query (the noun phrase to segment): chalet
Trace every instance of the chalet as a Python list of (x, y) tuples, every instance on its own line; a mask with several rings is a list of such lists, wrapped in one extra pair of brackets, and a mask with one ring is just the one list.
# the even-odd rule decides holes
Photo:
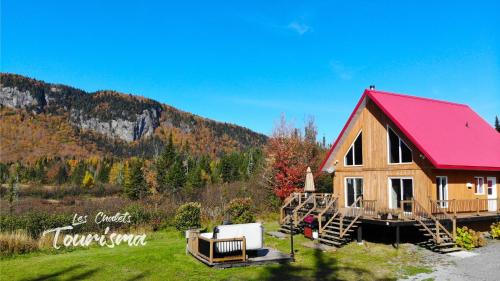
[(357, 230), (359, 240), (363, 225), (376, 224), (394, 227), (399, 244), (399, 227), (411, 226), (415, 231), (428, 238), (427, 246), (442, 252), (454, 250), (457, 225), (480, 221), (491, 223), (500, 220), (500, 205), (498, 183), (500, 176), (500, 134), (467, 105), (418, 97), (385, 92), (370, 88), (365, 91), (320, 167), (321, 172), (327, 172), (333, 175), (333, 192), (328, 194), (317, 194), (295, 193), (285, 200), (281, 215), (282, 231), (289, 231), (291, 227), (300, 228), (305, 217), (315, 217), (318, 221), (319, 242), (339, 246), (350, 240)]

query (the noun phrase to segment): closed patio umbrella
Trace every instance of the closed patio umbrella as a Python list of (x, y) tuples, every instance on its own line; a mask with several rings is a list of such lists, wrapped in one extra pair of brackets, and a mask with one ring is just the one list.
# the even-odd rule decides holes
[(304, 191), (307, 192), (315, 192), (315, 188), (313, 176), (312, 172), (310, 168), (308, 166), (306, 175)]

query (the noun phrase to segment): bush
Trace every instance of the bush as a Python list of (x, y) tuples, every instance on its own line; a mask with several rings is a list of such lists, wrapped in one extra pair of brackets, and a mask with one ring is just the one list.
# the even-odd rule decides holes
[(4, 256), (7, 255), (18, 254), (22, 254), (32, 252), (38, 250), (38, 243), (29, 236), (26, 231), (18, 230), (11, 233), (0, 233), (0, 255)]
[(183, 231), (193, 228), (197, 228), (201, 227), (201, 204), (196, 202), (190, 202), (180, 206), (177, 211), (175, 216), (174, 223), (176, 229)]
[(18, 230), (23, 230), (30, 236), (34, 239), (39, 238), (44, 231), (50, 229), (63, 226), (70, 225), (71, 223), (71, 216), (67, 216), (55, 214), (50, 214), (38, 212), (31, 212), (20, 216), (18, 215), (6, 215), (0, 216), (0, 231), (14, 232)]
[(491, 229), (490, 234), (491, 232), (491, 237), (495, 239), (500, 239), (500, 222), (496, 222), (498, 223), (493, 223), (490, 227)]
[(235, 198), (229, 202), (225, 209), (225, 213), (230, 217), (230, 220), (234, 223), (250, 223), (255, 221), (255, 219), (252, 211), (252, 207), (253, 201), (249, 198)]
[(456, 243), (459, 247), (469, 250), (476, 247), (481, 247), (485, 245), (486, 241), (479, 231), (477, 232), (464, 226), (465, 227), (457, 228), (457, 232)]

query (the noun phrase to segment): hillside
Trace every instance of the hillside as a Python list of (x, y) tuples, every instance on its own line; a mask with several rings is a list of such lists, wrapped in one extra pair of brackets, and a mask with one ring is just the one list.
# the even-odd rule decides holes
[(19, 75), (2, 73), (1, 77), (0, 107), (0, 158), (2, 162), (31, 161), (43, 156), (82, 157), (93, 155), (111, 155), (119, 157), (138, 156), (150, 157), (161, 150), (168, 135), (172, 133), (175, 143), (185, 147), (193, 153), (216, 156), (229, 151), (263, 145), (268, 140), (266, 136), (237, 125), (218, 122), (189, 113), (144, 97), (112, 91), (98, 91), (90, 93), (69, 86), (44, 82)]

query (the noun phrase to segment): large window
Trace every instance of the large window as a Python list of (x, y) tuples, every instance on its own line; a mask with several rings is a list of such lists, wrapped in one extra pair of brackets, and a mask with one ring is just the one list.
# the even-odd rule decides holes
[(388, 151), (389, 163), (397, 164), (398, 163), (412, 163), (412, 153), (410, 149), (394, 131), (390, 127), (386, 127), (388, 128)]
[(411, 212), (411, 204), (406, 203), (402, 204), (402, 200), (411, 200), (413, 197), (413, 178), (389, 178), (389, 197), (390, 195), (389, 206), (391, 208), (402, 208), (406, 212)]
[[(346, 207), (348, 207), (352, 205), (357, 199), (359, 197), (363, 195), (363, 178), (356, 177), (352, 177), (350, 178), (346, 178), (345, 181), (346, 186), (345, 184)], [(361, 206), (361, 202), (359, 200), (356, 204), (356, 208)]]
[(484, 194), (484, 178), (482, 177), (475, 177), (475, 194)]
[(351, 146), (345, 156), (344, 162), (345, 166), (361, 165), (363, 164), (362, 151), (362, 132), (360, 132)]

